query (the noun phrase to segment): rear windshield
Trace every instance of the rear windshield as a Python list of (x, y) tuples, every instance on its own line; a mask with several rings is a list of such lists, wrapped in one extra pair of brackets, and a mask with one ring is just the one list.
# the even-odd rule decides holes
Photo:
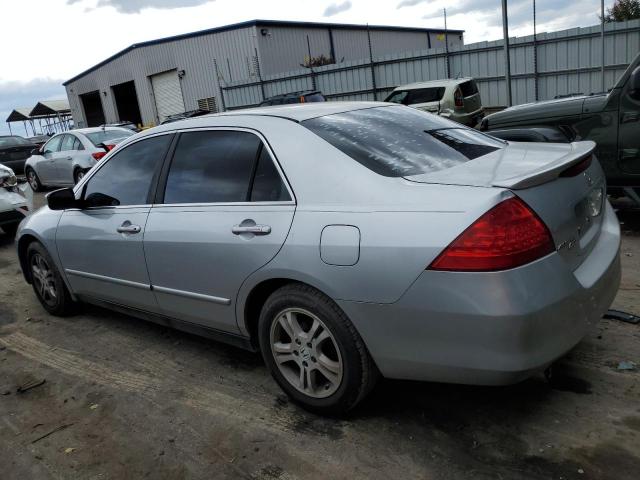
[(391, 177), (411, 176), (443, 170), (461, 164), (492, 152), (503, 147), (505, 143), (499, 140), (440, 117), (405, 106), (388, 106), (352, 111), (319, 117), (301, 122), (304, 126), (356, 161), (378, 174)]
[(22, 137), (16, 136), (4, 136), (0, 138), (0, 148), (12, 147), (19, 146), (25, 146), (32, 145), (32, 143)]
[(478, 93), (477, 83), (473, 80), (469, 80), (460, 84), (459, 87), (461, 90), (463, 97), (468, 97), (474, 95)]
[(445, 87), (433, 87), (427, 88), (395, 91), (387, 97), (386, 102), (397, 103), (405, 105), (410, 105), (422, 103), (435, 102), (439, 101), (443, 98), (445, 91)]
[(123, 129), (113, 130), (105, 129), (107, 130), (98, 131), (85, 134), (94, 145), (97, 146), (102, 143), (125, 138), (133, 135), (135, 132)]

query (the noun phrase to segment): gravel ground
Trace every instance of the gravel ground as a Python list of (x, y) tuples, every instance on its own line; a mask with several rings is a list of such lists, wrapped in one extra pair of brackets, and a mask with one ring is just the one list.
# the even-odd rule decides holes
[[(539, 376), (512, 387), (472, 387), (384, 380), (365, 403), (350, 417), (338, 420), (316, 417), (292, 405), (275, 385), (258, 355), (89, 306), (75, 317), (63, 319), (47, 316), (21, 275), (12, 240), (0, 235), (0, 476), (4, 479), (240, 478), (265, 479), (365, 478), (370, 479), (637, 479), (640, 471), (640, 372), (618, 370), (619, 361), (640, 362), (640, 326), (607, 319), (556, 366), (552, 383)], [(640, 212), (623, 205), (623, 283), (613, 307), (640, 315)], [(28, 384), (38, 385), (20, 394), (17, 388)]]

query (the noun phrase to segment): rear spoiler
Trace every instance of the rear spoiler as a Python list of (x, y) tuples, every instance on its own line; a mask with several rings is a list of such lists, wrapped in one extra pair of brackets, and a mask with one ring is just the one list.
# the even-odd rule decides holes
[(593, 141), (571, 142), (571, 151), (565, 155), (537, 170), (534, 170), (523, 175), (517, 175), (513, 177), (501, 179), (492, 184), (496, 187), (501, 187), (514, 190), (524, 189), (546, 183), (559, 177), (564, 171), (581, 162), (591, 155), (595, 149), (596, 145)]

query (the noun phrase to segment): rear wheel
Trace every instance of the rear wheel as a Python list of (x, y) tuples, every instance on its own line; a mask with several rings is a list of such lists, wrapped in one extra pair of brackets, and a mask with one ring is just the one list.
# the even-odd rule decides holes
[(361, 338), (348, 318), (332, 300), (313, 288), (298, 284), (292, 284), (279, 289), (270, 296), (263, 307), (259, 322), (259, 339), (263, 357), (276, 382), (295, 401), (308, 410), (325, 414), (339, 414), (347, 412), (357, 405), (373, 387), (378, 376), (377, 370)]
[(67, 316), (75, 312), (76, 306), (55, 264), (46, 250), (39, 242), (32, 242), (27, 249), (27, 257), (29, 266), (33, 289), (37, 297), (41, 304), (50, 314), (58, 316)]
[(27, 180), (33, 191), (38, 192), (42, 190), (43, 186), (37, 174), (34, 169), (30, 167), (26, 169), (26, 176)]

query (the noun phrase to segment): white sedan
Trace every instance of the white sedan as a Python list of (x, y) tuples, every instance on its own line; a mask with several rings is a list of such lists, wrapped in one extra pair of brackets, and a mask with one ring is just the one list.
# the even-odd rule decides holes
[(20, 222), (32, 209), (32, 194), (26, 184), (19, 185), (16, 177), (11, 169), (3, 165), (0, 165), (0, 228), (5, 234), (13, 236)]
[(117, 127), (97, 127), (73, 130), (55, 135), (33, 155), (28, 159), (25, 165), (25, 174), (31, 187), (35, 191), (39, 191), (48, 186), (73, 186), (110, 150), (115, 147), (118, 143), (134, 134), (131, 130)]

